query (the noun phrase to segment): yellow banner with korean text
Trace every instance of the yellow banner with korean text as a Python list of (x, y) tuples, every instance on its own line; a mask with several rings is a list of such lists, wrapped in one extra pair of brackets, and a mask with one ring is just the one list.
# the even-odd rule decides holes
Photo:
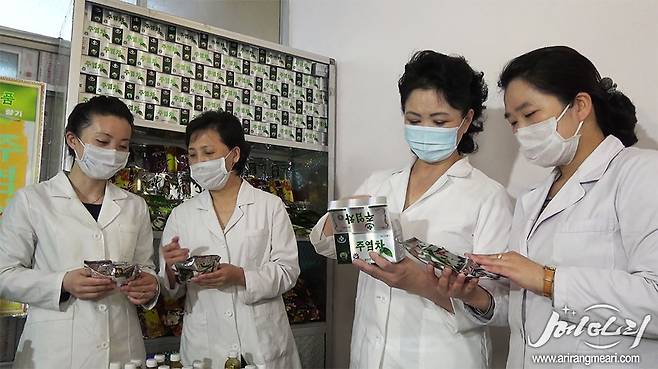
[[(16, 191), (25, 186), (39, 182), (43, 134), (45, 96), (46, 84), (39, 82), (4, 78), (0, 78), (0, 222), (3, 222), (3, 213)], [(27, 307), (23, 304), (0, 299), (0, 316), (15, 316), (25, 314)]]

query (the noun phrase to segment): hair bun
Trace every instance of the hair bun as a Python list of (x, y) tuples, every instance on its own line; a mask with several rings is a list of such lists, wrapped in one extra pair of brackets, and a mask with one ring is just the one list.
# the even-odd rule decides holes
[(617, 85), (612, 79), (608, 77), (605, 77), (601, 79), (599, 83), (602, 88), (605, 92), (609, 94), (613, 94), (618, 91), (617, 90)]

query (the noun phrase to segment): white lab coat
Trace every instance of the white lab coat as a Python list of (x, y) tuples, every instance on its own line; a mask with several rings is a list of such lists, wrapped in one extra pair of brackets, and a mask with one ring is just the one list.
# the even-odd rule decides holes
[[(384, 283), (361, 272), (359, 278), (352, 335), (350, 368), (357, 369), (402, 368), (484, 368), (488, 365), (490, 344), (486, 328), (473, 323), (468, 317), (464, 304), (456, 299), (452, 301), (455, 314), (450, 313), (428, 300), (400, 289), (391, 288)], [(445, 247), (455, 253), (462, 255), (466, 252), (497, 253), (506, 248), (512, 213), (511, 202), (504, 188), (470, 165), (466, 157), (451, 166), (446, 173), (437, 180), (418, 201), (403, 211), (411, 167), (413, 163), (402, 170), (373, 175), (356, 191), (356, 195), (386, 196), (391, 217), (400, 219), (404, 239), (414, 237)], [(318, 253), (332, 258), (336, 257), (333, 237), (323, 237), (322, 230), (326, 215), (315, 225), (310, 238)], [(487, 285), (495, 294), (496, 282)]]
[(132, 359), (144, 359), (145, 352), (141, 329), (135, 307), (124, 295), (117, 291), (98, 301), (82, 301), (73, 297), (60, 305), (62, 282), (65, 272), (83, 267), (83, 261), (108, 259), (138, 263), (145, 267), (147, 272), (153, 273), (153, 239), (148, 209), (143, 199), (123, 190), (108, 182), (99, 218), (97, 223), (78, 198), (66, 175), (61, 172), (50, 180), (20, 189), (4, 212), (0, 226), (0, 297), (29, 304), (28, 316), (15, 358), (14, 369), (33, 368), (74, 369), (106, 368), (111, 361), (128, 362)]
[[(209, 191), (205, 191), (175, 208), (169, 218), (163, 234), (162, 244), (167, 244), (174, 236), (178, 236), (181, 247), (190, 249), (190, 256), (215, 254), (220, 255), (222, 263), (229, 263), (244, 268), (246, 287), (231, 287), (220, 289), (202, 288), (193, 283), (171, 289), (166, 279), (165, 269), (161, 268), (160, 274), (164, 289), (171, 297), (180, 296), (186, 291), (185, 311), (181, 347), (182, 361), (190, 363), (195, 360), (205, 360), (207, 367), (222, 368), (229, 352), (234, 350), (242, 353), (247, 362), (256, 364), (260, 368), (275, 368), (288, 369), (301, 368), (297, 350), (287, 316), (282, 295), (294, 286), (300, 272), (295, 234), (283, 203), (278, 197), (252, 187), (247, 181), (242, 181), (235, 209), (224, 230), (220, 226)], [(161, 254), (161, 266), (165, 262)]]
[[(658, 197), (655, 192), (658, 181), (658, 152), (625, 147), (615, 136), (608, 136), (582, 164), (540, 215), (541, 207), (558, 172), (554, 171), (542, 185), (522, 196), (517, 202), (510, 239), (510, 248), (543, 265), (557, 266), (554, 282), (554, 301), (512, 285), (509, 294), (509, 307), (505, 304), (497, 305), (492, 324), (508, 319), (511, 331), (510, 348), (507, 367), (511, 369), (544, 367), (533, 362), (533, 356), (539, 354), (640, 354), (640, 364), (626, 364), (619, 362), (611, 364), (552, 364), (551, 368), (658, 368), (658, 254)], [(635, 337), (623, 336), (619, 344), (608, 350), (591, 348), (587, 344), (603, 345), (617, 341), (620, 337), (588, 336), (587, 331), (578, 337), (573, 334), (551, 339), (543, 347), (535, 348), (528, 345), (539, 340), (553, 311), (559, 314), (560, 319), (577, 324), (586, 315), (591, 320), (605, 324), (612, 310), (597, 308), (585, 313), (585, 309), (597, 304), (608, 304), (618, 309), (617, 317), (633, 319), (640, 327), (645, 315), (653, 315), (638, 348), (630, 349)], [(566, 306), (571, 310), (561, 310)]]

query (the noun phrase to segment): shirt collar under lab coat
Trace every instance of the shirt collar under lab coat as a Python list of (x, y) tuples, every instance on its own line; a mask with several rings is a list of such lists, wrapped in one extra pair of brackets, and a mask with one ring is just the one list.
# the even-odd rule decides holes
[[(574, 174), (570, 181), (578, 181), (578, 187), (579, 193), (574, 195), (570, 202), (574, 203), (584, 195), (584, 190), (580, 184), (597, 181), (603, 176), (612, 161), (625, 147), (618, 138), (609, 134), (583, 162)], [(524, 214), (530, 218), (534, 217), (538, 213), (540, 208), (545, 200), (552, 185), (559, 174), (559, 169), (555, 168), (549, 176), (544, 181), (541, 185), (531, 190), (521, 198)], [(529, 220), (534, 223), (533, 219)]]

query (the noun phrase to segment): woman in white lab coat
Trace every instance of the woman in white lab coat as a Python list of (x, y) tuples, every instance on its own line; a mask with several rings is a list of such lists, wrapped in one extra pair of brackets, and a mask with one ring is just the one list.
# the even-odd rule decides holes
[[(158, 282), (153, 269), (153, 245), (149, 213), (144, 200), (113, 185), (107, 180), (126, 165), (132, 129), (133, 117), (126, 105), (116, 98), (100, 96), (76, 106), (69, 117), (66, 129), (66, 143), (75, 160), (70, 173), (61, 172), (48, 181), (26, 187), (18, 191), (4, 213), (0, 227), (0, 297), (29, 304), (28, 316), (15, 358), (14, 369), (32, 368), (75, 369), (107, 368), (111, 361), (127, 362), (146, 357), (135, 305), (154, 304), (158, 291)], [(85, 260), (100, 260), (105, 259), (141, 264), (144, 271), (138, 279), (119, 289), (110, 280), (94, 278), (82, 267)]]
[[(238, 119), (230, 113), (209, 111), (197, 117), (186, 128), (186, 138), (192, 178), (206, 190), (202, 193), (175, 208), (168, 220), (164, 232), (161, 265), (165, 266), (160, 272), (162, 282), (170, 296), (180, 296), (186, 291), (186, 297), (181, 350), (183, 361), (204, 360), (207, 367), (219, 368), (223, 366), (229, 352), (234, 351), (248, 362), (262, 368), (300, 368), (301, 366), (281, 295), (293, 287), (300, 272), (295, 235), (283, 202), (276, 196), (257, 189), (241, 178), (250, 150)], [(220, 255), (222, 263), (216, 271), (197, 277), (184, 286), (175, 281), (172, 264), (197, 255)]]
[[(508, 319), (511, 330), (508, 369), (538, 367), (542, 360), (566, 360), (563, 367), (584, 367), (590, 359), (590, 367), (609, 367), (655, 368), (658, 362), (658, 326), (655, 321), (658, 310), (658, 197), (655, 192), (658, 181), (658, 152), (631, 148), (638, 140), (634, 132), (637, 121), (634, 106), (609, 78), (602, 78), (589, 60), (571, 48), (558, 46), (538, 49), (513, 59), (502, 72), (499, 83), (505, 93), (505, 114), (519, 143), (521, 153), (533, 164), (554, 169), (544, 182), (518, 199), (510, 238), (509, 252), (475, 258), (491, 271), (507, 276), (511, 282), (508, 305), (497, 305), (491, 318), (494, 322)], [(584, 356), (573, 358), (541, 356), (543, 354), (571, 354)], [(613, 361), (595, 362), (593, 356), (604, 356)]]
[[(391, 217), (400, 219), (403, 238), (416, 238), (442, 246), (457, 254), (469, 252), (488, 253), (503, 251), (507, 243), (512, 211), (510, 201), (504, 188), (471, 165), (465, 155), (475, 150), (474, 134), (483, 130), (483, 113), (487, 90), (482, 73), (475, 72), (462, 57), (448, 56), (428, 50), (416, 53), (405, 67), (405, 71), (398, 84), (404, 120), (405, 136), (414, 156), (406, 168), (372, 175), (354, 194), (359, 195), (386, 196)], [(438, 280), (432, 267), (426, 267), (409, 257), (397, 264), (392, 264), (371, 252), (378, 265), (368, 265), (361, 261), (354, 262), (363, 272), (359, 278), (352, 335), (350, 369), (405, 368), (487, 368), (489, 358), (489, 339), (485, 328), (472, 323), (467, 317), (470, 308), (459, 300), (449, 298), (448, 291), (426, 290), (425, 286)], [(319, 254), (336, 258), (331, 223), (325, 215), (312, 230), (311, 241)], [(457, 277), (446, 269), (443, 281), (460, 279), (460, 296), (467, 300), (489, 301), (489, 293), (478, 287), (476, 279), (465, 285), (463, 276)], [(495, 284), (486, 287), (495, 292)], [(406, 154), (406, 150), (399, 149), (400, 155)]]

